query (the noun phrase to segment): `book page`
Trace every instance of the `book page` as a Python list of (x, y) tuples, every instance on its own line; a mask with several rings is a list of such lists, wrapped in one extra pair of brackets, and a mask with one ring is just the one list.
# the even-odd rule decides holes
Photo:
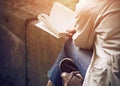
[(48, 29), (52, 31), (54, 33), (58, 33), (58, 32), (54, 26), (50, 21), (50, 17), (49, 16), (45, 14), (41, 14), (39, 17), (40, 21), (45, 23), (43, 24), (48, 27)]
[(59, 36), (55, 33), (54, 33), (50, 30), (48, 28), (44, 22), (40, 22), (36, 24), (36, 26), (41, 28), (43, 30), (56, 37), (56, 38), (60, 38), (60, 36)]
[(57, 30), (61, 32), (65, 32), (67, 28), (68, 29), (73, 29), (74, 20), (75, 14), (75, 12), (61, 4), (56, 2), (53, 6), (52, 8), (49, 16), (51, 21), (50, 21), (53, 25), (54, 26), (55, 26)]
[(66, 36), (67, 32), (66, 33), (66, 29), (73, 29), (74, 21), (75, 13), (70, 9), (59, 3), (54, 3), (54, 4), (51, 10), (50, 15), (47, 15), (43, 13), (39, 16), (38, 15), (40, 22), (41, 23), (37, 23), (36, 26), (39, 27), (52, 35), (54, 35), (55, 37), (55, 34), (57, 38), (64, 36)]

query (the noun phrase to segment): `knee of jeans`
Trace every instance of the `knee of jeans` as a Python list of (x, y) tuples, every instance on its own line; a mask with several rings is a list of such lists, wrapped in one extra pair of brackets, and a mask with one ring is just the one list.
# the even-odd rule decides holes
[(72, 42), (72, 41), (73, 40), (69, 39), (65, 42), (64, 49), (65, 53), (67, 53), (68, 49), (70, 46)]

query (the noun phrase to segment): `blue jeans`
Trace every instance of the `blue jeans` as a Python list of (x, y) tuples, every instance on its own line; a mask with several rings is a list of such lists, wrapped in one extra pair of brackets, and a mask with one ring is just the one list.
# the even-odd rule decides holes
[(93, 51), (91, 50), (89, 50), (81, 49), (77, 47), (73, 44), (72, 40), (67, 40), (64, 46), (58, 56), (54, 64), (50, 70), (48, 72), (48, 78), (52, 81), (55, 86), (62, 86), (62, 79), (60, 75), (61, 75), (61, 72), (59, 68), (59, 64), (62, 59), (67, 58), (71, 58), (74, 62), (74, 63), (78, 68), (81, 73), (82, 76), (85, 77), (86, 72), (91, 60), (92, 55)]

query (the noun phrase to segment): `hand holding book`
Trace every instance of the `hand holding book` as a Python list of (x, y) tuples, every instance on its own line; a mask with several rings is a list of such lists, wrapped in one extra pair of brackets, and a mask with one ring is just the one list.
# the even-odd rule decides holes
[(76, 33), (75, 29), (69, 30), (69, 29), (65, 31), (69, 33), (67, 35), (69, 39), (72, 39), (72, 36)]

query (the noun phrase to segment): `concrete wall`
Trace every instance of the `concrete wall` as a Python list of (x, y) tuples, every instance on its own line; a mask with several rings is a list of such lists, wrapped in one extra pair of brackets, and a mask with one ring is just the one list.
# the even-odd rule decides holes
[(35, 25), (38, 21), (36, 18), (38, 14), (42, 12), (46, 13), (50, 13), (49, 12), (53, 3), (53, 1), (59, 1), (72, 9), (74, 9), (73, 4), (71, 5), (68, 3), (75, 1), (73, 0), (68, 0), (68, 2), (63, 3), (64, 0), (1, 0), (0, 3), (0, 86), (46, 86), (47, 80), (48, 80), (47, 76), (47, 72), (54, 62), (60, 50), (64, 44), (65, 40), (63, 38), (59, 39), (56, 38), (43, 31), (35, 26)]
[(0, 86), (25, 86), (26, 81), (25, 78), (26, 80), (25, 75), (26, 77), (25, 73), (26, 75), (25, 66), (26, 68), (25, 63), (25, 45), (23, 41), (20, 40), (22, 39), (20, 39), (14, 34), (5, 27), (4, 26), (0, 26)]

